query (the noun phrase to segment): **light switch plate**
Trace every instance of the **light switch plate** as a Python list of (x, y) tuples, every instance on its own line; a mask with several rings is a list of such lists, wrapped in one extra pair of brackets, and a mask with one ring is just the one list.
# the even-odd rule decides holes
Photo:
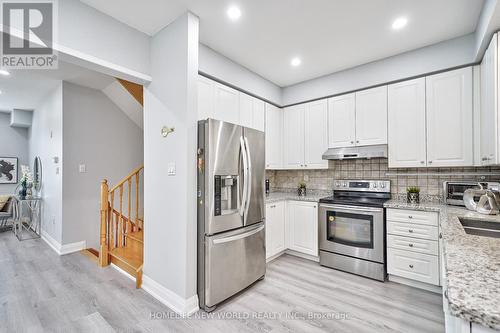
[(175, 163), (169, 163), (168, 166), (168, 175), (170, 176), (174, 176), (176, 173), (176, 167)]
[(81, 173), (85, 173), (86, 171), (86, 165), (84, 164), (80, 164), (78, 168), (80, 174)]

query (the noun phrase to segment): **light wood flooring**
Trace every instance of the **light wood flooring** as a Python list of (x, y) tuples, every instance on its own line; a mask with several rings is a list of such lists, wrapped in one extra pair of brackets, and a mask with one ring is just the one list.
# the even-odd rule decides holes
[[(393, 283), (382, 283), (322, 267), (316, 263), (286, 255), (279, 258), (269, 264), (265, 279), (221, 306), (214, 313), (215, 319), (198, 318), (184, 319), (151, 319), (151, 313), (168, 314), (170, 310), (142, 290), (136, 290), (133, 282), (110, 267), (100, 269), (96, 263), (80, 253), (59, 257), (41, 240), (18, 242), (11, 232), (0, 233), (0, 332), (216, 332), (440, 332), (444, 332), (442, 301), (439, 295)], [(333, 313), (345, 313), (348, 317), (344, 319), (315, 318), (295, 319), (278, 318), (295, 312), (296, 317), (307, 317), (311, 313), (328, 317)], [(241, 315), (238, 319), (216, 319), (224, 315)]]

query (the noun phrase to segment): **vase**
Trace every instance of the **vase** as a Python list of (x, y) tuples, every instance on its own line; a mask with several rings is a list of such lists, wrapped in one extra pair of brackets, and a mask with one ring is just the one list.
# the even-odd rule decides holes
[(33, 192), (32, 189), (32, 184), (29, 184), (26, 189), (26, 198), (31, 199), (32, 197)]
[(306, 196), (306, 188), (298, 188), (298, 194), (299, 198), (301, 196)]
[(27, 192), (27, 188), (24, 186), (22, 186), (19, 192), (19, 195), (20, 199), (24, 200), (26, 197)]
[(419, 202), (419, 193), (407, 193), (407, 201), (412, 204), (418, 204)]

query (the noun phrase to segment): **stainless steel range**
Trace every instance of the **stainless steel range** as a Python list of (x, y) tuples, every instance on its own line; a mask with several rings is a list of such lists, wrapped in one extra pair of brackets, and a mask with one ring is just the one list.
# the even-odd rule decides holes
[(385, 253), (385, 212), (383, 205), (390, 197), (390, 181), (366, 180), (339, 180), (335, 182), (333, 196), (320, 199), (319, 212), (319, 236), (320, 264), (329, 267), (379, 280), (384, 282), (386, 276)]

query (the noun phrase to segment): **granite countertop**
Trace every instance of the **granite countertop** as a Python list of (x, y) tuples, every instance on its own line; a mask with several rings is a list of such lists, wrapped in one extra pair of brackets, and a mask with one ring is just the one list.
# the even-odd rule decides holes
[(432, 211), (440, 212), (440, 233), (442, 238), (445, 273), (445, 295), (448, 301), (450, 314), (464, 319), (500, 331), (500, 238), (492, 238), (466, 234), (458, 218), (463, 217), (485, 220), (500, 223), (500, 215), (485, 215), (462, 208), (433, 202), (414, 205), (397, 199), (388, 201), (384, 206), (388, 208), (395, 208)]
[(314, 191), (308, 190), (306, 196), (301, 196), (299, 197), (296, 190), (292, 191), (286, 190), (278, 190), (270, 193), (265, 196), (265, 204), (270, 203), (289, 200), (298, 201), (319, 202), (319, 199), (332, 195), (331, 191)]

